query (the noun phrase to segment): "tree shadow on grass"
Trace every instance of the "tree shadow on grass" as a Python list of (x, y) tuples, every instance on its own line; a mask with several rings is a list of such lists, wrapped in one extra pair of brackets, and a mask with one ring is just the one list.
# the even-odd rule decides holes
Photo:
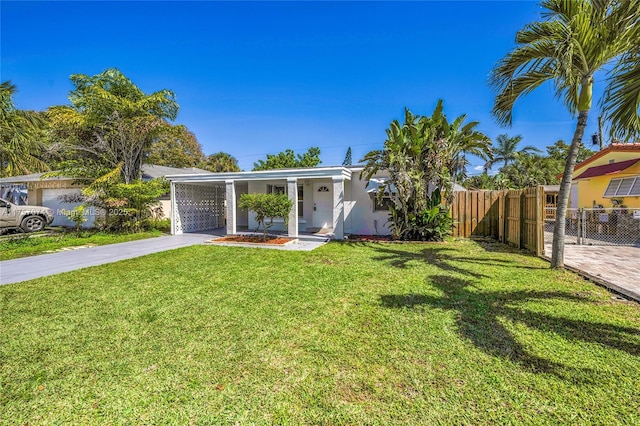
[(478, 257), (464, 256), (459, 255), (459, 250), (442, 246), (433, 246), (423, 249), (418, 252), (409, 252), (382, 245), (371, 246), (381, 255), (374, 257), (374, 260), (383, 261), (388, 263), (392, 266), (398, 268), (408, 268), (410, 263), (416, 262), (423, 263), (434, 266), (444, 271), (460, 274), (477, 278), (490, 278), (488, 275), (458, 266), (455, 264), (482, 265), (495, 265), (521, 269), (540, 270), (549, 268), (524, 265), (516, 261)]
[(442, 292), (442, 296), (415, 294), (393, 295), (380, 295), (380, 302), (385, 308), (412, 309), (425, 306), (445, 310), (453, 311), (460, 335), (482, 351), (490, 355), (510, 360), (518, 364), (529, 372), (554, 374), (559, 377), (576, 381), (591, 381), (596, 375), (593, 370), (561, 364), (534, 354), (523, 345), (516, 338), (504, 325), (504, 321), (524, 325), (540, 332), (557, 334), (568, 340), (595, 343), (626, 352), (635, 356), (640, 356), (640, 331), (634, 328), (617, 326), (609, 324), (553, 316), (524, 309), (520, 306), (526, 302), (559, 300), (585, 302), (582, 298), (561, 292), (521, 291), (477, 291), (471, 281), (444, 275), (432, 275), (427, 280)]
[[(573, 381), (595, 376), (591, 370), (587, 375), (580, 367), (563, 365), (535, 354), (518, 341), (504, 324), (508, 323), (522, 325), (539, 332), (550, 333), (561, 336), (568, 341), (573, 341), (598, 344), (640, 357), (640, 330), (633, 328), (557, 316), (532, 311), (523, 306), (530, 302), (572, 302), (589, 303), (588, 299), (562, 291), (514, 290), (491, 291), (480, 288), (478, 280), (496, 278), (488, 275), (486, 267), (481, 272), (473, 269), (492, 265), (497, 267), (530, 270), (547, 268), (524, 265), (516, 260), (494, 259), (460, 255), (459, 250), (443, 246), (431, 246), (415, 253), (384, 245), (374, 245), (373, 249), (380, 254), (374, 258), (396, 268), (407, 268), (417, 262), (437, 268), (437, 272), (427, 278), (427, 282), (442, 292), (441, 296), (414, 294), (397, 295), (389, 294), (380, 296), (381, 305), (390, 308), (413, 308), (425, 306), (454, 312), (459, 334), (487, 354), (511, 360), (529, 371), (555, 374), (564, 378), (571, 376)], [(581, 370), (584, 374), (575, 374)]]

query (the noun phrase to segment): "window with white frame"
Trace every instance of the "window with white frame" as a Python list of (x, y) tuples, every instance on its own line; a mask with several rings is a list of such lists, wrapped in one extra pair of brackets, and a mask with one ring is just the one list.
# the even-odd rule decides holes
[(303, 204), (304, 194), (303, 185), (298, 185), (297, 189), (298, 195), (298, 217), (303, 217), (303, 210), (304, 202)]
[[(298, 217), (303, 217), (304, 194), (303, 185), (297, 185), (298, 201)], [(272, 194), (286, 194), (286, 187), (283, 185), (277, 185), (267, 184), (267, 193)]]
[(268, 184), (267, 187), (267, 193), (270, 194), (286, 194), (286, 189), (284, 185), (276, 185)]
[(604, 193), (603, 197), (608, 198), (616, 197), (633, 196), (640, 196), (640, 175), (631, 177), (612, 179)]

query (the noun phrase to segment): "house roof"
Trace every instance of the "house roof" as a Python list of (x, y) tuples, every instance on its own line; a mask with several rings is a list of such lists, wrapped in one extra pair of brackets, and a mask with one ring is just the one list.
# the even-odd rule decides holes
[(211, 174), (212, 172), (202, 169), (193, 167), (187, 168), (178, 168), (166, 166), (154, 165), (148, 165), (146, 164), (141, 167), (143, 175), (143, 178), (153, 179), (171, 175), (196, 174)]
[(71, 180), (71, 178), (58, 176), (54, 177), (50, 177), (44, 178), (42, 177), (47, 173), (35, 173), (33, 174), (14, 176), (9, 177), (0, 179), (0, 183), (10, 183), (8, 184), (17, 183), (22, 183), (38, 181), (45, 180), (49, 181), (58, 180)]
[(236, 181), (265, 180), (281, 180), (291, 178), (301, 179), (314, 178), (327, 178), (340, 177), (351, 180), (352, 170), (346, 167), (340, 166), (336, 167), (293, 168), (287, 169), (278, 169), (259, 171), (231, 172), (200, 174), (186, 174), (166, 175), (167, 179), (174, 182), (194, 183)]
[(598, 159), (603, 157), (608, 154), (612, 152), (638, 152), (640, 155), (640, 142), (633, 142), (635, 143), (621, 144), (612, 144), (583, 161), (575, 166), (574, 172), (580, 169), (585, 167)]
[(589, 168), (584, 172), (575, 178), (574, 180), (589, 178), (619, 173), (620, 172), (630, 167), (639, 162), (640, 162), (640, 158), (628, 160), (619, 162), (617, 162)]
[[(143, 176), (143, 179), (153, 179), (163, 177), (168, 175), (197, 174), (211, 174), (212, 172), (194, 167), (190, 168), (178, 168), (165, 166), (151, 165), (144, 164), (141, 168)], [(71, 180), (74, 178), (62, 176), (49, 177), (43, 178), (46, 173), (35, 173), (33, 174), (14, 176), (0, 179), (0, 184), (5, 183), (9, 184), (16, 183), (22, 183), (40, 181)]]

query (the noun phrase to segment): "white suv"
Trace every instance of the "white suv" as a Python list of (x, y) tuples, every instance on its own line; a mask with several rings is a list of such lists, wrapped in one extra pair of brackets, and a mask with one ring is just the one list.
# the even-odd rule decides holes
[(39, 206), (17, 205), (0, 198), (0, 228), (20, 228), (26, 232), (35, 232), (43, 229), (52, 222), (54, 218), (52, 210), (46, 207)]

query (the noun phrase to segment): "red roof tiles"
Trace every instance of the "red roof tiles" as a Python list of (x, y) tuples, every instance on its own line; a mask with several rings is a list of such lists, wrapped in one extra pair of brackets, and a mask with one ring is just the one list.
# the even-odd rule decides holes
[(619, 172), (630, 167), (636, 163), (640, 161), (640, 158), (634, 159), (597, 166), (589, 168), (584, 172), (575, 178), (574, 180), (614, 174)]

